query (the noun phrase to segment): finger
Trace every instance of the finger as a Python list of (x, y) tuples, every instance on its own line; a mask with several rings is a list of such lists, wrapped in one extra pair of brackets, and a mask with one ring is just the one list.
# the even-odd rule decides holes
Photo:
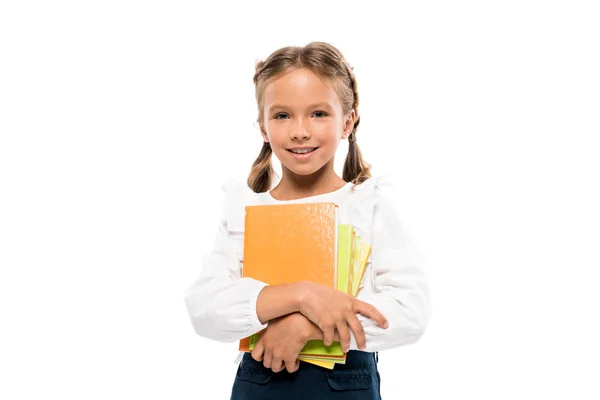
[(262, 342), (262, 337), (255, 345), (255, 346), (251, 354), (253, 359), (257, 361), (262, 361), (264, 350), (264, 346)]
[(289, 373), (293, 373), (297, 371), (299, 369), (300, 361), (298, 360), (291, 359), (285, 361), (285, 366), (287, 370)]
[(354, 309), (359, 313), (375, 321), (379, 326), (383, 328), (387, 328), (389, 324), (386, 318), (372, 305), (359, 300), (358, 299)]
[(264, 354), (263, 357), (263, 365), (267, 368), (271, 368), (272, 362), (272, 353), (269, 348), (265, 348)]
[(284, 368), (283, 362), (280, 357), (279, 359), (277, 356), (273, 356), (272, 359), (271, 364), (271, 368), (273, 371), (273, 372), (277, 373), (283, 370)]
[(323, 330), (324, 338), (323, 342), (325, 346), (330, 346), (333, 342), (335, 331), (335, 326), (330, 326), (324, 328)]
[(345, 353), (348, 352), (349, 347), (350, 343), (350, 334), (346, 320), (345, 319), (341, 321), (336, 326), (339, 337), (343, 352)]
[(366, 339), (364, 330), (362, 325), (358, 318), (354, 315), (347, 321), (350, 328), (354, 334), (358, 349), (360, 350), (364, 350), (366, 343)]

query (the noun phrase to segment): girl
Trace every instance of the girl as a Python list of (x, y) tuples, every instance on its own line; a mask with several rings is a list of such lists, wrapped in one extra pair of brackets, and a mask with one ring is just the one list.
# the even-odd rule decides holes
[[(185, 292), (185, 302), (193, 325), (198, 335), (223, 342), (234, 342), (265, 329), (252, 353), (245, 353), (240, 363), (232, 389), (231, 399), (380, 399), (380, 378), (377, 368), (377, 351), (417, 342), (424, 332), (429, 316), (429, 296), (426, 278), (419, 263), (418, 253), (399, 218), (394, 203), (388, 198), (385, 179), (370, 176), (370, 166), (363, 159), (356, 140), (356, 131), (359, 124), (357, 85), (353, 71), (337, 48), (327, 43), (313, 42), (304, 47), (287, 47), (277, 50), (264, 61), (257, 63), (254, 79), (258, 109), (258, 123), (262, 136), (262, 148), (249, 174), (247, 186), (231, 181), (223, 186), (226, 193), (225, 214), (219, 227), (213, 251), (204, 257), (202, 274)], [(361, 238), (372, 245), (371, 257), (357, 298), (331, 288), (309, 282), (272, 286), (256, 280), (241, 277), (245, 206), (252, 204), (279, 204), (293, 202), (336, 202), (339, 206), (340, 223), (352, 224)], [(306, 342), (313, 339), (324, 340), (326, 345), (339, 340), (347, 354), (347, 363), (329, 370), (307, 363), (299, 363), (297, 357)], [(348, 140), (349, 148), (341, 179), (334, 170), (334, 159), (340, 140)], [(282, 163), (281, 181), (272, 189), (274, 174), (271, 162), (273, 153)]]

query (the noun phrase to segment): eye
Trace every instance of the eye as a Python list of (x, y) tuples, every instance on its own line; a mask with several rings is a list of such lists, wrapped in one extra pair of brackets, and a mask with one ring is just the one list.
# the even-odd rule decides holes
[(327, 115), (327, 113), (322, 111), (317, 111), (312, 115), (317, 116), (319, 116), (321, 118)]
[[(283, 113), (279, 113), (274, 116), (274, 119), (284, 119), (286, 116), (287, 118), (287, 114)], [(283, 118), (281, 118), (281, 117), (285, 117)]]

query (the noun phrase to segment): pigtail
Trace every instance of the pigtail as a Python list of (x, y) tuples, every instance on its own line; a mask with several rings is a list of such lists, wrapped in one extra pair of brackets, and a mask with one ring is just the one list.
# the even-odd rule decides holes
[(372, 176), (370, 170), (371, 166), (363, 159), (362, 154), (356, 141), (356, 132), (360, 122), (360, 117), (358, 113), (359, 98), (356, 79), (352, 67), (345, 63), (348, 75), (350, 79), (349, 85), (352, 91), (352, 109), (354, 109), (356, 117), (352, 131), (348, 138), (349, 143), (348, 154), (347, 154), (343, 169), (342, 179), (347, 182), (351, 182), (355, 185), (360, 184)]
[(366, 162), (363, 158), (355, 137), (355, 132), (353, 131), (349, 137), (349, 147), (343, 169), (342, 179), (347, 182), (351, 182), (355, 185), (360, 184), (372, 176), (370, 171), (371, 165)]
[(258, 157), (256, 159), (252, 165), (247, 181), (248, 186), (256, 193), (260, 193), (268, 191), (271, 187), (271, 186), (275, 172), (271, 160), (272, 150), (269, 142), (263, 142), (263, 146)]

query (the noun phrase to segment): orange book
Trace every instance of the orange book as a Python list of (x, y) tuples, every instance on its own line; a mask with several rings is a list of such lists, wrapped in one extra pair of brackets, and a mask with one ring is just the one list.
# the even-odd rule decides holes
[[(243, 277), (249, 277), (273, 285), (290, 283), (307, 280), (337, 288), (337, 248), (338, 206), (334, 203), (292, 203), (286, 204), (246, 206), (244, 244)], [(249, 351), (249, 337), (240, 341), (239, 351)]]

